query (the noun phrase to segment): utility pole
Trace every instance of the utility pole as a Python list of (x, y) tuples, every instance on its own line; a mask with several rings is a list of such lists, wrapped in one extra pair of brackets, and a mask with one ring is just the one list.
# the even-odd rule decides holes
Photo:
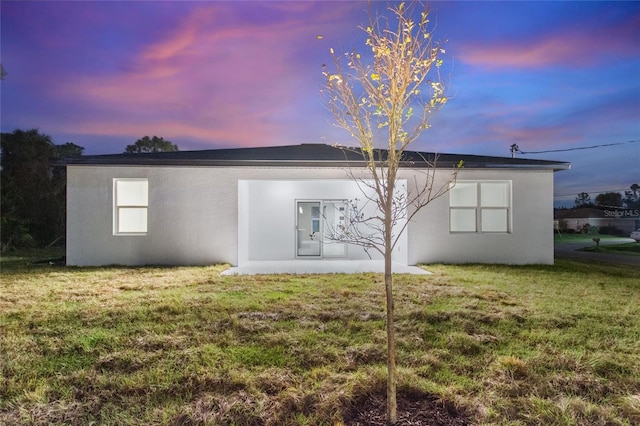
[(519, 150), (519, 148), (517, 144), (513, 144), (510, 146), (510, 150), (511, 152), (512, 158), (515, 158), (516, 156), (516, 152), (520, 151)]

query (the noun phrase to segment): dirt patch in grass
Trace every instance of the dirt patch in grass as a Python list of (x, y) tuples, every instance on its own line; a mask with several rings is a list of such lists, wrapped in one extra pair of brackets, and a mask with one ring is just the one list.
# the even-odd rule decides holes
[[(399, 392), (397, 396), (397, 402), (398, 426), (462, 426), (471, 424), (469, 419), (465, 413), (460, 411), (451, 403), (439, 399), (431, 395)], [(344, 425), (349, 426), (386, 426), (386, 397), (383, 393), (362, 398), (356, 402), (345, 418)]]

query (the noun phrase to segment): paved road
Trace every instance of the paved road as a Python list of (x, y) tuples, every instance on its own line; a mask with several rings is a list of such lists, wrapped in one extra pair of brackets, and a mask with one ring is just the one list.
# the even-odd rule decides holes
[[(631, 265), (636, 265), (640, 266), (640, 256), (610, 253), (603, 253), (580, 251), (579, 249), (590, 246), (595, 245), (595, 242), (588, 243), (584, 242), (556, 242), (555, 247), (555, 257), (561, 257), (611, 263)], [(601, 246), (612, 244), (620, 244), (633, 242), (633, 240), (626, 238), (613, 238), (611, 239), (603, 239), (600, 243)]]

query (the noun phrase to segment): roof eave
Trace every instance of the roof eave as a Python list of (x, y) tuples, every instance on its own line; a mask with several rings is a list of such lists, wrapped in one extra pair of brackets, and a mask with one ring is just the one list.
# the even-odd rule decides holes
[(553, 170), (555, 171), (568, 170), (571, 168), (571, 163), (558, 162), (556, 163), (534, 164), (486, 164), (483, 168), (489, 168), (496, 169), (507, 168), (511, 169), (515, 168), (520, 169)]
[[(207, 167), (305, 167), (317, 168), (319, 167), (334, 168), (363, 167), (367, 164), (363, 161), (309, 160), (227, 160), (205, 159), (174, 159), (140, 158), (133, 159), (123, 158), (114, 159), (110, 158), (87, 158), (78, 157), (60, 161), (59, 165), (90, 166), (96, 165), (107, 166), (184, 166)], [(564, 163), (560, 162), (554, 163), (526, 164), (517, 163), (513, 164), (497, 163), (467, 163), (462, 167), (468, 169), (519, 169), (542, 170), (552, 170), (557, 171), (570, 169), (570, 163)], [(432, 164), (425, 164), (418, 162), (412, 161), (401, 163), (401, 168), (419, 169), (432, 167)], [(458, 163), (449, 161), (441, 161), (436, 163), (436, 169), (449, 169), (458, 167)]]

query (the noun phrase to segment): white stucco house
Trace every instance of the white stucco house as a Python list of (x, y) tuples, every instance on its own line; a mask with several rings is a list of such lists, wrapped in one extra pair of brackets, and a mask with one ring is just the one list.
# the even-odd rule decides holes
[[(361, 155), (326, 145), (303, 144), (290, 146), (89, 156), (67, 159), (67, 264), (80, 266), (118, 264), (123, 265), (199, 265), (225, 263), (240, 267), (254, 262), (301, 261), (359, 261), (376, 255), (357, 246), (337, 243), (326, 238), (326, 230), (342, 221), (354, 199), (364, 199), (360, 187), (348, 175), (348, 170), (366, 177)], [(394, 262), (403, 265), (427, 263), (466, 263), (553, 264), (553, 194), (554, 172), (570, 168), (569, 163), (539, 160), (451, 154), (438, 155), (435, 180), (446, 183), (459, 161), (465, 161), (453, 189), (420, 211), (409, 224), (394, 252)], [(402, 187), (411, 193), (417, 180), (423, 177), (426, 159), (434, 159), (430, 153), (408, 153), (399, 178)]]

